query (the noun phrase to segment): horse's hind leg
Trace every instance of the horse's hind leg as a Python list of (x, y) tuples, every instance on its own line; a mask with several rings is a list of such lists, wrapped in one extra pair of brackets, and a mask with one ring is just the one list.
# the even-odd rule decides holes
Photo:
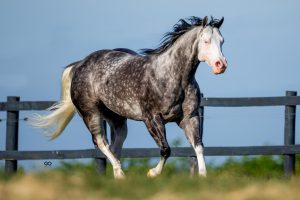
[(86, 125), (90, 132), (91, 132), (94, 144), (98, 146), (98, 147), (107, 157), (111, 163), (113, 167), (114, 175), (114, 177), (118, 179), (122, 178), (126, 177), (125, 176), (121, 168), (121, 164), (120, 162), (114, 155), (109, 148), (109, 146), (107, 143), (104, 132), (103, 122), (103, 118), (101, 113), (97, 110), (95, 112), (83, 115), (83, 118)]
[(160, 148), (160, 152), (161, 156), (160, 160), (156, 167), (149, 170), (147, 174), (148, 177), (154, 177), (160, 174), (161, 174), (163, 168), (167, 159), (170, 155), (170, 148), (166, 139), (166, 135), (165, 128), (163, 121), (160, 115), (156, 115), (151, 119), (149, 119), (145, 121), (145, 123), (151, 135), (156, 142)]
[(122, 150), (123, 144), (127, 136), (127, 120), (119, 117), (108, 121), (111, 129), (111, 144), (110, 148), (111, 150), (118, 159), (120, 159)]

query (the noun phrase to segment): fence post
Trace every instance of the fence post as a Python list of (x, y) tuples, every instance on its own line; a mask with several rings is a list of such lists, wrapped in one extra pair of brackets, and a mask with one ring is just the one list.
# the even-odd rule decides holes
[[(7, 111), (7, 115), (6, 134), (6, 151), (17, 151), (18, 149), (18, 138), (19, 118), (19, 111), (11, 111), (10, 108), (10, 104), (16, 103), (20, 101), (20, 97), (13, 96), (9, 96), (8, 98), (7, 96), (7, 107), (8, 107)], [(5, 163), (5, 173), (6, 175), (10, 175), (16, 172), (17, 172), (17, 160), (6, 160)]]
[[(106, 174), (107, 160), (106, 158), (96, 158), (95, 160), (96, 168), (96, 172), (102, 175), (105, 175)], [(106, 121), (103, 121), (103, 125), (105, 137), (107, 141), (107, 125)], [(98, 149), (100, 148), (95, 147)]]
[[(285, 116), (284, 135), (284, 145), (295, 145), (295, 124), (296, 106), (294, 105), (286, 105), (285, 108)], [(284, 173), (287, 177), (291, 176), (295, 174), (295, 154), (287, 154), (289, 155), (284, 155)], [(286, 91), (286, 96), (289, 97), (293, 96), (297, 96), (297, 92), (293, 91)]]

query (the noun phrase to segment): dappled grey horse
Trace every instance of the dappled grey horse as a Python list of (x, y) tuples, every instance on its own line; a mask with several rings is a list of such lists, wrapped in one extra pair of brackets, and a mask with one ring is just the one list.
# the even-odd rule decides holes
[[(212, 67), (214, 74), (220, 74), (224, 72), (227, 66), (227, 62), (221, 51), (221, 47), (224, 41), (219, 31), (224, 19), (218, 20), (213, 18), (209, 21), (207, 17), (203, 18), (192, 17), (186, 20), (182, 19), (174, 26), (173, 31), (166, 34), (160, 46), (155, 49), (143, 49), (140, 54), (128, 49), (99, 50), (91, 54), (81, 61), (71, 64), (65, 68), (62, 77), (62, 88), (61, 101), (57, 104), (48, 109), (53, 112), (45, 116), (38, 115), (32, 119), (32, 124), (37, 127), (44, 128), (52, 139), (59, 136), (72, 118), (75, 112), (79, 112), (92, 136), (93, 142), (107, 157), (112, 165), (115, 178), (123, 178), (124, 174), (121, 167), (120, 159), (122, 146), (127, 134), (127, 119), (143, 121), (160, 149), (161, 158), (157, 166), (149, 170), (147, 176), (154, 177), (160, 174), (167, 159), (170, 155), (170, 148), (166, 139), (165, 123), (176, 122), (184, 131), (187, 138), (196, 152), (200, 175), (206, 176), (206, 170), (203, 153), (202, 135), (198, 133), (200, 128), (199, 120), (200, 90), (195, 78), (196, 70), (200, 62), (206, 62)], [(104, 133), (103, 120), (106, 120), (115, 134), (109, 146)]]

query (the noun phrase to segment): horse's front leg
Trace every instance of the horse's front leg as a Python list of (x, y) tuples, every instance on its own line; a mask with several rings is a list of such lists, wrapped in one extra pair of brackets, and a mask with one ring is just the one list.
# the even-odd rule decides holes
[(148, 177), (155, 177), (160, 174), (161, 174), (162, 171), (164, 166), (167, 159), (170, 155), (170, 148), (167, 141), (166, 136), (165, 127), (163, 121), (163, 120), (160, 115), (156, 115), (146, 120), (145, 123), (149, 132), (160, 148), (161, 159), (160, 160), (156, 167), (149, 170), (147, 174)]
[(194, 149), (197, 157), (199, 174), (200, 176), (204, 176), (205, 178), (207, 171), (206, 173), (206, 169), (205, 162), (203, 152), (204, 148), (203, 147), (202, 136), (200, 133), (200, 121), (198, 113), (197, 115), (186, 117), (181, 121), (179, 125), (184, 131), (187, 138)]

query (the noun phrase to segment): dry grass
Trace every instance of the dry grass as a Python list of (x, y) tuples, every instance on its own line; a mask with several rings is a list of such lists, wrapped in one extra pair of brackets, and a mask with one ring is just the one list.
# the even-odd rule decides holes
[(65, 173), (57, 171), (51, 171), (42, 173), (22, 175), (16, 176), (7, 180), (0, 179), (0, 200), (36, 200), (51, 200), (55, 199), (64, 200), (71, 200), (118, 199), (147, 199), (152, 200), (203, 199), (212, 200), (216, 199), (229, 200), (273, 199), (288, 200), (299, 199), (300, 195), (300, 177), (295, 177), (289, 180), (282, 178), (271, 179), (267, 178), (250, 178), (246, 176), (242, 176), (236, 177), (230, 174), (223, 174), (213, 175), (207, 178), (192, 178), (187, 174), (176, 174), (169, 176), (164, 176), (154, 179), (148, 179), (143, 176), (132, 176), (132, 173), (126, 180), (116, 181), (109, 177), (98, 176), (82, 172), (70, 173)]

